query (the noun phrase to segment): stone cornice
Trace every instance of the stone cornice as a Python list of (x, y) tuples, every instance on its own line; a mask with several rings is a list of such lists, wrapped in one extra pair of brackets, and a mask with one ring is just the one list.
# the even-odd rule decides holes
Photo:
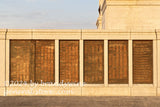
[(93, 29), (7, 29), (9, 30), (4, 29), (0, 29), (0, 34), (5, 34), (7, 30), (7, 35), (10, 34), (25, 33), (74, 33), (89, 32), (99, 32), (97, 33), (105, 32), (109, 32), (107, 33), (112, 32), (112, 33), (115, 32), (119, 33), (124, 32), (134, 32), (139, 33), (137, 32), (142, 33), (149, 33), (160, 32), (160, 29), (154, 29), (156, 30), (150, 29), (137, 30), (131, 29), (132, 30), (117, 29), (105, 30), (101, 29), (103, 30)]
[(160, 30), (154, 30), (150, 29), (138, 30), (134, 29), (130, 30), (114, 29), (109, 30), (91, 29), (74, 30), (70, 29), (66, 30), (46, 29), (22, 29), (10, 29), (6, 31), (7, 30), (1, 30), (0, 28), (0, 31), (2, 35), (0, 37), (4, 37), (0, 39), (3, 40), (14, 40), (12, 39), (19, 40), (40, 40), (38, 39), (45, 40), (106, 40), (131, 40), (151, 40), (160, 39), (159, 35)]

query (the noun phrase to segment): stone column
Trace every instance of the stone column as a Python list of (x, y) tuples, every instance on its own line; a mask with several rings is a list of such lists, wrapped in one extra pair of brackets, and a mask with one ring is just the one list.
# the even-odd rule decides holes
[(6, 57), (5, 52), (6, 54), (5, 49), (5, 40), (6, 30), (0, 30), (0, 96), (5, 96), (5, 71), (6, 67), (5, 62), (5, 55)]
[(108, 40), (104, 40), (104, 82), (105, 86), (108, 86)]
[(132, 53), (133, 55), (132, 50), (132, 40), (129, 40), (129, 41), (128, 45), (129, 43), (128, 48), (129, 55), (128, 53), (129, 63), (129, 87), (132, 87), (133, 82), (133, 78), (132, 65), (133, 67), (132, 63), (133, 59), (132, 61)]
[(157, 85), (157, 40), (155, 40), (157, 39), (153, 40), (153, 85), (156, 89)]
[(83, 40), (80, 40), (80, 86), (83, 86)]
[(157, 95), (160, 96), (160, 30), (157, 30), (157, 88), (158, 86), (157, 91)]
[(55, 82), (57, 86), (59, 83), (59, 40), (55, 40)]

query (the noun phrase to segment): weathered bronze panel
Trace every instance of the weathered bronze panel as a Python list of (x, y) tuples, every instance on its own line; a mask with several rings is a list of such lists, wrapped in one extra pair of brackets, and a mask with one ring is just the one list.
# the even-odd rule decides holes
[(134, 41), (133, 42), (133, 83), (136, 84), (152, 84), (153, 82), (153, 41), (151, 40), (145, 40), (147, 41), (143, 40), (144, 41), (140, 40), (136, 40)]
[(69, 41), (71, 40), (67, 41), (69, 40), (61, 40), (60, 43), (60, 81), (58, 82), (69, 83), (75, 83), (79, 82), (79, 41), (77, 40)]
[(35, 48), (34, 42), (27, 40), (29, 41), (20, 40), (22, 41), (15, 40), (11, 40), (10, 43), (10, 81), (15, 81), (13, 82), (17, 81), (30, 82), (30, 80), (34, 81), (34, 58), (35, 60), (34, 56)]
[(85, 40), (84, 43), (84, 82), (90, 84), (103, 84), (104, 82), (104, 41), (100, 40)]
[[(127, 84), (128, 82), (128, 41), (122, 40), (124, 41), (120, 40), (122, 41), (114, 40), (110, 40), (109, 43), (108, 48), (109, 46), (108, 57), (109, 67), (108, 69), (109, 73), (108, 78), (109, 76), (109, 84)], [(107, 66), (106, 64), (105, 66)]]
[(35, 54), (36, 52), (35, 57), (36, 57), (35, 62), (36, 67), (35, 78), (36, 82), (40, 83), (42, 79), (43, 82), (54, 82), (55, 80), (55, 41), (49, 40), (38, 40), (40, 41), (36, 41), (36, 50)]

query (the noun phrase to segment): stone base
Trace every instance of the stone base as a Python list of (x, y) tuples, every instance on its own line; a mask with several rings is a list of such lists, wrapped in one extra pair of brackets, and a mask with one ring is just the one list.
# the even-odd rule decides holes
[(5, 87), (0, 87), (0, 96), (5, 96)]
[[(6, 88), (7, 89), (6, 92), (6, 96), (160, 96), (160, 88), (148, 87), (131, 87), (133, 88), (125, 87), (113, 87), (95, 86), (87, 86), (81, 87), (77, 86), (73, 87), (61, 87), (43, 86), (34, 87), (24, 86), (23, 87), (17, 86), (11, 86)], [(5, 89), (4, 87), (1, 87), (0, 90), (0, 95), (3, 96), (5, 95)]]

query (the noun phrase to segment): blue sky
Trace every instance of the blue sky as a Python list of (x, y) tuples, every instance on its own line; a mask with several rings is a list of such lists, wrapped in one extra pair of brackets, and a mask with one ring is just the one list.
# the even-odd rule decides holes
[(98, 6), (99, 0), (0, 0), (0, 28), (17, 29), (96, 29), (96, 22), (98, 15)]

